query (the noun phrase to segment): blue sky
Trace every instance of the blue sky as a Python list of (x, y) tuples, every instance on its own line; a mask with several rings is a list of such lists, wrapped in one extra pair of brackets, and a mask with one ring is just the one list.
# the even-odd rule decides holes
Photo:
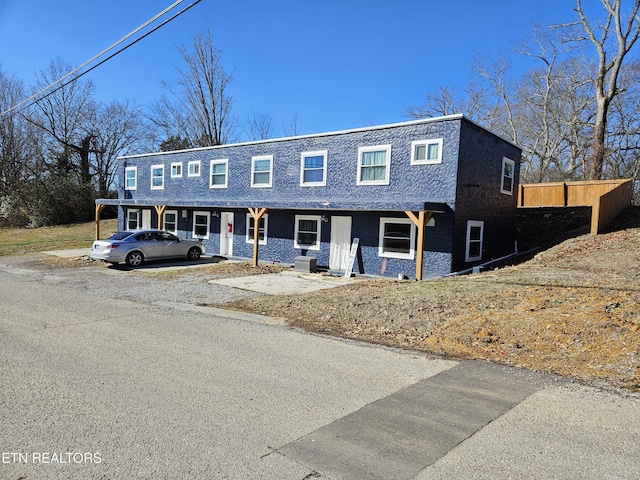
[[(324, 132), (407, 120), (406, 109), (422, 102), (425, 95), (443, 85), (457, 84), (462, 89), (467, 83), (474, 55), (489, 57), (502, 53), (519, 58), (513, 51), (514, 42), (526, 39), (534, 22), (548, 25), (573, 18), (574, 0), (447, 0), (325, 0), (321, 2), (299, 0), (265, 1), (225, 1), (203, 0), (188, 12), (87, 75), (95, 84), (97, 98), (104, 101), (129, 99), (146, 106), (161, 96), (160, 80), (176, 78), (175, 67), (182, 65), (175, 46), (191, 44), (195, 34), (210, 28), (226, 69), (232, 73), (236, 115), (240, 122), (252, 111), (272, 115), (277, 132), (297, 114), (299, 134)], [(73, 65), (80, 65), (170, 5), (175, 0), (57, 0), (0, 0), (0, 63), (5, 73), (14, 74), (28, 85), (32, 83), (37, 72), (59, 56)], [(192, 3), (186, 0), (175, 11)]]

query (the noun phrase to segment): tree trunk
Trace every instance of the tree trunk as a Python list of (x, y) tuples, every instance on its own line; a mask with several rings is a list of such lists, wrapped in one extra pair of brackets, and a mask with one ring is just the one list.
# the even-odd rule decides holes
[(91, 183), (90, 162), (89, 158), (90, 150), (90, 143), (93, 136), (87, 136), (82, 139), (81, 144), (79, 149), (78, 149), (80, 157), (80, 175), (82, 183), (86, 185)]
[(590, 157), (588, 165), (586, 167), (585, 175), (587, 180), (601, 180), (602, 178), (605, 153), (605, 145), (607, 112), (609, 104), (606, 97), (602, 98), (597, 99), (597, 111), (593, 135), (593, 150)]

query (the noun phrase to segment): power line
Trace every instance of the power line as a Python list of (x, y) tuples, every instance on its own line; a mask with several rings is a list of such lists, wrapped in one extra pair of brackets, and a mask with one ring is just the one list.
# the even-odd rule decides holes
[[(154, 32), (190, 9), (202, 0), (196, 0), (185, 8), (164, 21), (152, 29), (86, 70), (76, 75), (75, 74), (101, 57), (111, 50), (151, 24), (163, 16), (185, 0), (179, 0), (165, 9), (143, 24), (89, 60), (33, 95), (5, 111), (0, 114), (0, 120), (12, 113), (20, 111), (33, 105), (39, 101), (47, 97), (88, 73), (125, 50), (134, 45)], [(71, 79), (63, 83), (63, 81), (73, 75)]]

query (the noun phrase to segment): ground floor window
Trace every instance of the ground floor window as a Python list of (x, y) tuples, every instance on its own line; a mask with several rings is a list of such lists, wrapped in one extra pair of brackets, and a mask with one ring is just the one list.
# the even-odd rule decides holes
[(465, 261), (468, 262), (481, 260), (482, 256), (483, 242), (483, 235), (484, 221), (467, 221), (466, 246)]
[(394, 218), (381, 218), (379, 232), (379, 256), (384, 257), (413, 259), (415, 255), (415, 226), (410, 219)]
[(207, 212), (201, 211), (197, 211), (193, 213), (193, 237), (203, 239), (209, 239), (210, 225), (210, 219), (211, 215)]
[(295, 220), (294, 247), (297, 248), (312, 250), (319, 250), (320, 248), (321, 216), (311, 215), (296, 215)]
[[(268, 214), (264, 214), (260, 219), (259, 224), (259, 245), (267, 245), (267, 236)], [(246, 243), (254, 243), (255, 227), (255, 220), (251, 214), (247, 214), (246, 231)]]
[(136, 209), (127, 209), (127, 230), (133, 230), (141, 228), (141, 218), (140, 211)]
[(173, 233), (177, 235), (178, 219), (178, 212), (175, 210), (168, 210), (164, 212), (163, 224), (164, 230)]

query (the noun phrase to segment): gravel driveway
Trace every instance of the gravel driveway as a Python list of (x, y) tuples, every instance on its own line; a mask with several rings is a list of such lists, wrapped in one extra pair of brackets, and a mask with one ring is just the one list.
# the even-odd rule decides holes
[(37, 254), (32, 256), (0, 257), (0, 270), (42, 279), (47, 282), (60, 283), (71, 286), (84, 292), (104, 298), (112, 298), (147, 303), (183, 303), (191, 305), (203, 304), (208, 305), (221, 304), (240, 299), (252, 297), (255, 293), (217, 284), (206, 283), (211, 279), (211, 275), (199, 274), (196, 267), (190, 273), (179, 275), (162, 275), (109, 266), (97, 262), (95, 267), (73, 268), (54, 268), (42, 262), (42, 258), (46, 258), (44, 254)]

